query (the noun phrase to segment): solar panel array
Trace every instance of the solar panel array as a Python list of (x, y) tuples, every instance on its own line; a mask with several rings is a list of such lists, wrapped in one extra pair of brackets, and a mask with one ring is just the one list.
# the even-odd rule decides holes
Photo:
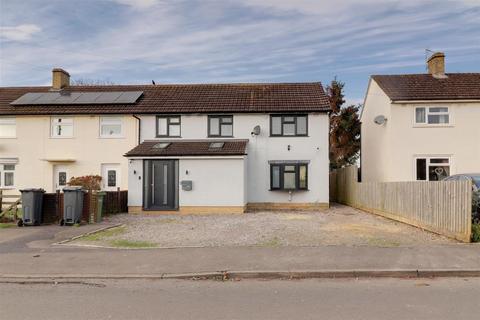
[(128, 104), (135, 103), (142, 95), (144, 91), (129, 91), (107, 92), (64, 92), (60, 91), (60, 92), (29, 93), (27, 93), (9, 104), (14, 105), (72, 105), (79, 104), (77, 105), (92, 104)]

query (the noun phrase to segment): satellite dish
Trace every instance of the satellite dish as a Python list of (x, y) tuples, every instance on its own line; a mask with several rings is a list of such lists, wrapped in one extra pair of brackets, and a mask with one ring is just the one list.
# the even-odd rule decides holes
[(258, 125), (254, 127), (252, 132), (251, 133), (252, 137), (254, 135), (259, 135), (261, 130), (261, 127)]
[(382, 125), (386, 123), (387, 119), (385, 116), (381, 115), (378, 116), (374, 118), (374, 123), (380, 125)]

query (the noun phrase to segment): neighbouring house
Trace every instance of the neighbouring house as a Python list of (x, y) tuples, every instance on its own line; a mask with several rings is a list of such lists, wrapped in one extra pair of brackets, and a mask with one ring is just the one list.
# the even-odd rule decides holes
[(320, 83), (208, 84), (176, 85), (102, 85), (80, 86), (70, 85), (69, 74), (61, 69), (53, 69), (52, 87), (0, 87), (0, 188), (16, 194), (21, 188), (38, 187), (51, 191), (63, 188), (71, 177), (93, 174), (103, 175), (103, 189), (129, 188), (129, 212), (153, 211), (189, 213), (238, 213), (250, 209), (295, 208), (299, 209), (324, 208), (329, 204), (328, 158), (329, 102)]
[(125, 154), (129, 161), (129, 212), (159, 211), (189, 213), (239, 213), (252, 209), (315, 209), (329, 207), (329, 162), (328, 155), (329, 115), (330, 108), (328, 100), (320, 83), (300, 83), (280, 84), (267, 83), (263, 84), (158, 85), (157, 106), (154, 114), (141, 115), (140, 144)]
[(71, 86), (68, 72), (61, 69), (53, 69), (52, 86), (30, 87), (0, 87), (0, 188), (6, 193), (18, 193), (21, 188), (44, 188), (48, 193), (63, 188), (71, 178), (90, 174), (101, 175), (104, 190), (126, 189), (128, 185), (127, 161), (122, 155), (138, 143), (138, 120), (132, 116), (137, 98), (143, 90), (141, 86)]
[(370, 80), (361, 117), (361, 173), (362, 181), (403, 181), (426, 180), (431, 181), (440, 180), (449, 175), (461, 173), (480, 172), (480, 73), (445, 73), (445, 57), (443, 53), (435, 53), (428, 60), (428, 74), (382, 75), (373, 75)]

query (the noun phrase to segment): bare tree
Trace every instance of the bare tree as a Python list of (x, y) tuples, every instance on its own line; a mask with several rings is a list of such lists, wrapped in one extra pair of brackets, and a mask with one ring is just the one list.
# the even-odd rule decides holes
[(101, 80), (99, 79), (79, 78), (78, 79), (74, 79), (71, 81), (71, 85), (74, 86), (86, 86), (105, 85), (114, 85), (115, 83), (109, 80), (105, 79)]

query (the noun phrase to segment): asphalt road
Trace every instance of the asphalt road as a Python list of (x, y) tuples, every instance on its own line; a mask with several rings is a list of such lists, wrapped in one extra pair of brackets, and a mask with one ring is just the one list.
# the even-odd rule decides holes
[(478, 309), (480, 297), (480, 279), (447, 279), (417, 279), (413, 280), (399, 279), (268, 281), (229, 281), (225, 282), (169, 280), (147, 281), (131, 281), (124, 280), (91, 282), (72, 284), (0, 284), (0, 319), (7, 319), (150, 319), (353, 319), (387, 319), (391, 320), (402, 319), (478, 319)]

